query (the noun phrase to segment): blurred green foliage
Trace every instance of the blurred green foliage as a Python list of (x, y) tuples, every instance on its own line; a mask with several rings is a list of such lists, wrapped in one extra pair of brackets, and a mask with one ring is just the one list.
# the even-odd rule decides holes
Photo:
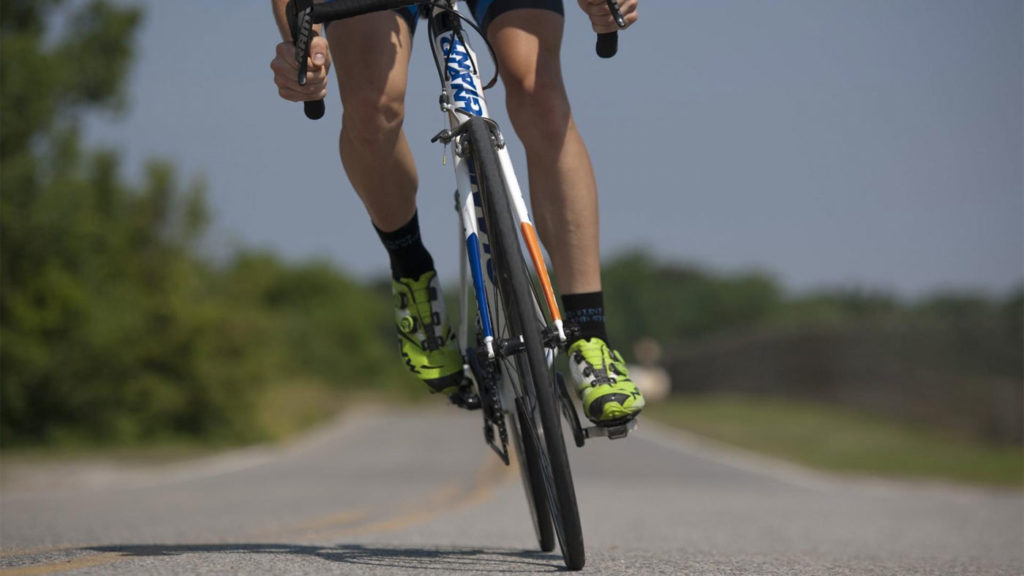
[(902, 300), (884, 293), (860, 290), (828, 290), (796, 296), (788, 295), (767, 276), (758, 274), (716, 275), (692, 266), (657, 262), (642, 254), (627, 254), (607, 264), (604, 270), (609, 329), (617, 346), (632, 360), (636, 342), (649, 337), (663, 345), (660, 363), (669, 373), (675, 394), (740, 394), (813, 400), (934, 427), (967, 440), (1019, 446), (1024, 436), (1024, 287), (1002, 298), (969, 293), (941, 292), (913, 300)]
[(994, 338), (979, 335), (994, 336), (1003, 354), (1008, 349), (1019, 348), (1024, 340), (1024, 285), (1002, 299), (971, 293), (939, 292), (911, 302), (883, 292), (859, 289), (822, 290), (800, 295), (788, 294), (768, 273), (746, 272), (731, 275), (712, 272), (693, 265), (657, 261), (647, 253), (638, 251), (623, 254), (603, 264), (603, 278), (610, 333), (624, 354), (629, 354), (634, 344), (642, 338), (652, 338), (663, 343), (696, 342), (725, 334), (784, 329), (808, 329), (903, 325), (919, 327), (934, 332), (954, 332), (963, 342), (963, 346), (990, 346)]
[(212, 266), (201, 258), (198, 245), (208, 220), (202, 183), (183, 184), (169, 164), (152, 161), (141, 184), (124, 182), (116, 152), (82, 148), (78, 126), (84, 113), (120, 109), (139, 11), (109, 2), (68, 3), (57, 0), (4, 0), (2, 7), (0, 126), (0, 312), (3, 321), (0, 330), (0, 442), (1, 446), (83, 443), (127, 443), (194, 438), (210, 442), (250, 441), (266, 435), (255, 415), (268, 387), (290, 380), (315, 380), (340, 388), (394, 381), (386, 371), (393, 352), (392, 336), (386, 333), (389, 297), (369, 292), (321, 264), (286, 266), (267, 255), (241, 254), (225, 266)]
[(1023, 487), (1024, 483), (1024, 466), (1019, 445), (995, 445), (961, 437), (939, 427), (918, 425), (901, 418), (895, 418), (835, 404), (772, 396), (718, 394), (679, 398), (649, 407), (648, 416), (707, 437), (745, 448), (759, 451), (825, 470), (904, 477), (939, 478), (957, 481)]
[(603, 280), (609, 332), (619, 348), (628, 356), (633, 346), (639, 339), (647, 337), (663, 342), (685, 339), (698, 339), (730, 328), (751, 326), (768, 319), (783, 303), (783, 292), (766, 274), (748, 273), (731, 277), (709, 273), (696, 266), (658, 262), (644, 252), (632, 252), (620, 256), (603, 266)]

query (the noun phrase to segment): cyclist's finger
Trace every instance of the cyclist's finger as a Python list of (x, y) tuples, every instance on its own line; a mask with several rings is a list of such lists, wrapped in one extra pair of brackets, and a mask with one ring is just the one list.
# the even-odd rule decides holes
[(605, 0), (577, 0), (580, 7), (588, 16), (593, 21), (597, 18), (606, 16), (610, 16), (610, 11)]
[(638, 9), (639, 0), (625, 0), (619, 3), (620, 7), (620, 12), (623, 16), (627, 27), (636, 22), (639, 16)]
[(287, 71), (281, 73), (275, 70), (274, 81), (278, 88), (283, 90), (287, 89), (296, 93), (312, 96), (320, 93), (326, 90), (328, 84), (326, 75), (322, 70), (319, 74), (307, 73), (307, 81), (305, 85), (300, 85), (295, 76)]
[(324, 66), (311, 68), (308, 71), (306, 76), (307, 80), (307, 85), (318, 85), (326, 83), (328, 76), (328, 69)]
[(594, 31), (599, 34), (619, 30), (613, 19), (610, 11), (605, 1), (603, 0), (598, 3), (593, 0), (580, 0), (580, 4), (584, 9), (589, 17)]
[(318, 94), (326, 89), (327, 85), (327, 74), (325, 70), (321, 69), (316, 72), (307, 72), (307, 80), (306, 84), (300, 86), (296, 77), (295, 71), (285, 64), (275, 61), (270, 65), (274, 72), (274, 81), (279, 89), (286, 89), (309, 96)]
[(312, 40), (310, 46), (310, 69), (328, 69), (330, 65), (330, 56), (328, 42), (323, 36), (315, 36)]
[(273, 62), (279, 62), (290, 67), (294, 71), (298, 71), (298, 65), (295, 54), (295, 47), (290, 43), (282, 42), (277, 45), (276, 50), (276, 56)]
[[(580, 5), (590, 18), (594, 31), (600, 34), (618, 31), (619, 27), (615, 21), (606, 0), (579, 0)], [(623, 0), (618, 3), (620, 12), (623, 16), (627, 28), (638, 19), (638, 0)]]
[(619, 27), (613, 18), (610, 14), (604, 17), (591, 18), (593, 31), (599, 34), (619, 31)]
[(326, 85), (316, 90), (307, 90), (303, 89), (299, 90), (291, 87), (279, 86), (279, 96), (284, 99), (294, 102), (298, 102), (322, 99), (327, 95)]
[(288, 60), (278, 57), (271, 61), (270, 67), (275, 76), (275, 82), (280, 82), (285, 81), (289, 76), (294, 80), (297, 74), (297, 70)]

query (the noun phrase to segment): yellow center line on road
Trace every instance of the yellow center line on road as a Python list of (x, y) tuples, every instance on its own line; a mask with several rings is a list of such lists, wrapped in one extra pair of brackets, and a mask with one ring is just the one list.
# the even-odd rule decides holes
[[(394, 516), (367, 522), (368, 511), (360, 509), (340, 511), (325, 517), (287, 526), (281, 529), (250, 535), (264, 537), (283, 536), (300, 532), (307, 532), (301, 541), (332, 539), (355, 535), (379, 534), (396, 531), (433, 520), (448, 512), (481, 504), (492, 496), (494, 487), (504, 483), (514, 476), (516, 465), (506, 466), (496, 458), (488, 457), (486, 462), (479, 467), (468, 488), (458, 479), (447, 482), (431, 493), (425, 505), (408, 508)], [(47, 575), (108, 564), (132, 557), (118, 552), (104, 552), (51, 563), (4, 568), (0, 568), (0, 576), (26, 576)], [(63, 545), (58, 546), (8, 550), (0, 553), (1, 558), (94, 548), (100, 545)], [(351, 525), (337, 531), (324, 531), (346, 525)]]
[(334, 532), (318, 534), (308, 539), (327, 540), (356, 535), (366, 535), (392, 532), (430, 521), (439, 517), (445, 513), (466, 507), (479, 505), (491, 497), (494, 486), (501, 484), (513, 477), (515, 465), (506, 467), (499, 459), (489, 457), (485, 463), (477, 470), (469, 487), (463, 487), (457, 479), (441, 486), (429, 499), (427, 504), (414, 507), (396, 516), (364, 524), (359, 524)]
[(256, 538), (273, 538), (286, 537), (293, 534), (300, 534), (316, 532), (356, 523), (366, 519), (369, 512), (363, 509), (343, 510), (327, 516), (284, 526), (279, 528), (250, 533), (247, 537)]
[(517, 458), (511, 457), (508, 467), (498, 460), (491, 459), (490, 464), (484, 466), (479, 470), (474, 484), (475, 488), (469, 493), (463, 496), (463, 500), (458, 504), (457, 508), (476, 506), (491, 498), (493, 489), (497, 486), (503, 484), (518, 475), (519, 470)]

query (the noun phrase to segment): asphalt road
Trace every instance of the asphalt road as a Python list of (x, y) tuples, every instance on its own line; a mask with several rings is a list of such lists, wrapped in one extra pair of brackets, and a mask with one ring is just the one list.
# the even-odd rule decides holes
[[(558, 572), (564, 568), (558, 555), (537, 552), (517, 470), (505, 468), (482, 442), (477, 415), (442, 407), (418, 413), (375, 408), (349, 415), (309, 437), (284, 446), (244, 450), (187, 462), (147, 464), (88, 462), (7, 467), (0, 495), (0, 575), (57, 574), (501, 574)], [(584, 449), (571, 448), (588, 556), (585, 574), (888, 575), (1024, 574), (1024, 494), (1016, 492), (823, 475), (730, 450), (644, 422), (627, 440), (590, 442)]]

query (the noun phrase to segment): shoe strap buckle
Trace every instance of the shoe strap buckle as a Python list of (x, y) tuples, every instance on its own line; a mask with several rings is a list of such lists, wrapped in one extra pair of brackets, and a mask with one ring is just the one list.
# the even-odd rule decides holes
[(417, 330), (419, 323), (415, 317), (411, 315), (405, 315), (398, 321), (399, 328), (403, 333), (407, 334), (411, 334)]

